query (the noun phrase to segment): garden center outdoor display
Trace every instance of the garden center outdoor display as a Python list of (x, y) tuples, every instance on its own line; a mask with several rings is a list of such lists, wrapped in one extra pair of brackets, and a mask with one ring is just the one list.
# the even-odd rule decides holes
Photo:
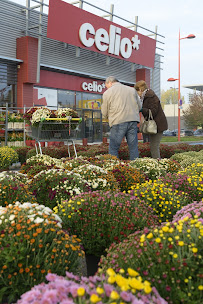
[[(201, 304), (203, 296), (203, 259), (203, 149), (199, 146), (180, 145), (169, 149), (163, 148), (161, 153), (169, 156), (156, 161), (148, 157), (148, 144), (139, 145), (140, 153), (147, 156), (131, 161), (127, 161), (126, 146), (122, 144), (120, 152), (123, 157), (122, 161), (108, 154), (108, 143), (96, 146), (78, 147), (78, 158), (68, 157), (67, 149), (63, 147), (51, 147), (43, 148), (43, 154), (37, 156), (34, 149), (0, 147), (0, 160), (1, 164), (0, 185), (0, 303), (39, 304), (101, 303), (166, 304)], [(87, 270), (90, 256), (97, 256), (97, 264), (91, 275)], [(9, 166), (20, 159), (22, 164), (19, 171), (8, 171)], [(73, 147), (69, 150), (74, 155)]]

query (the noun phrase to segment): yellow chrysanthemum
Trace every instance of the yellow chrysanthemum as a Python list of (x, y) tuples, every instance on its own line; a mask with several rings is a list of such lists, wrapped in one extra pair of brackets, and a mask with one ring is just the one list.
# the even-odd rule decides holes
[(130, 286), (136, 290), (142, 290), (144, 287), (143, 283), (139, 280), (135, 278), (131, 279), (129, 282)]
[(106, 271), (109, 276), (114, 276), (115, 275), (115, 271), (111, 268), (108, 268), (110, 269), (106, 269), (108, 270)]
[(184, 247), (184, 242), (183, 241), (179, 241), (178, 244), (178, 245), (182, 247), (183, 245)]
[(108, 279), (108, 283), (113, 284), (114, 284), (116, 280), (115, 276), (110, 276)]
[(96, 290), (99, 295), (103, 294), (104, 293), (104, 289), (100, 287), (97, 287)]
[(94, 294), (92, 294), (90, 298), (90, 300), (92, 303), (96, 303), (100, 301), (101, 299), (101, 298), (97, 296), (99, 295)]
[(132, 277), (138, 276), (140, 274), (138, 272), (130, 268), (127, 269), (129, 275)]
[(150, 232), (147, 236), (148, 240), (149, 239), (153, 238), (153, 234), (151, 233)]
[(112, 291), (110, 295), (110, 298), (114, 300), (116, 300), (120, 298), (119, 294), (115, 291)]
[(79, 287), (77, 290), (78, 297), (79, 296), (83, 296), (85, 293), (85, 289), (83, 287)]

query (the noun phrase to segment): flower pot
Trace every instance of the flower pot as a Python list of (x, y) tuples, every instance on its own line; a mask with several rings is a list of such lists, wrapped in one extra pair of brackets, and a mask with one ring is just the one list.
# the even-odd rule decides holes
[(8, 129), (13, 129), (14, 123), (12, 122), (8, 122)]
[(15, 147), (20, 147), (21, 146), (21, 142), (19, 141), (15, 141), (14, 144)]
[(54, 146), (55, 142), (50, 142), (52, 141), (48, 142), (48, 147), (53, 146)]
[(98, 268), (98, 264), (100, 260), (100, 257), (96, 256), (92, 254), (87, 254), (86, 256), (85, 254), (87, 269), (87, 276), (91, 276), (95, 275), (96, 271), (97, 273)]
[(7, 144), (8, 148), (9, 147), (15, 146), (15, 143), (12, 141), (8, 141)]
[(35, 140), (30, 140), (30, 146), (34, 147), (35, 145)]
[(26, 146), (30, 146), (31, 144), (31, 140), (26, 140)]
[(87, 138), (83, 138), (82, 140), (83, 144), (83, 146), (87, 146), (88, 142), (88, 139)]
[(13, 128), (16, 129), (20, 129), (20, 123), (18, 122), (14, 122), (13, 124)]
[(40, 142), (41, 146), (41, 147), (45, 147), (45, 142)]
[(26, 145), (30, 147), (35, 147), (35, 140), (29, 139), (25, 141)]

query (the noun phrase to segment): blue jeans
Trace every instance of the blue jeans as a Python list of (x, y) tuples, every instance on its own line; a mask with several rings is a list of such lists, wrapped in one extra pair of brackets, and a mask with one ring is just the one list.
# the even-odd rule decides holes
[(110, 130), (110, 139), (109, 150), (109, 154), (116, 156), (118, 159), (118, 151), (123, 138), (126, 137), (130, 155), (130, 160), (134, 160), (134, 159), (139, 157), (138, 146), (137, 127), (137, 123), (136, 121), (132, 121), (130, 122), (126, 122), (112, 126)]

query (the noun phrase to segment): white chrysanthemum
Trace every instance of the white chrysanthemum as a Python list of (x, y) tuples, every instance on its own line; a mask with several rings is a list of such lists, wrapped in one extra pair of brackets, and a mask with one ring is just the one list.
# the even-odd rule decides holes
[(41, 223), (45, 220), (43, 218), (37, 217), (34, 221), (34, 223), (39, 224), (37, 223)]
[(9, 220), (12, 221), (15, 219), (15, 215), (10, 215)]
[(40, 108), (35, 111), (32, 116), (31, 120), (31, 124), (33, 125), (40, 122), (43, 119), (49, 118), (51, 114), (51, 111), (47, 108), (43, 108), (45, 107), (41, 108)]
[(57, 226), (60, 228), (62, 228), (62, 226), (58, 221)]
[(23, 209), (24, 207), (24, 209), (29, 208), (33, 207), (32, 206), (32, 203), (28, 202), (24, 202), (26, 203), (20, 204), (18, 206)]
[(33, 156), (26, 160), (27, 165), (28, 164), (32, 162), (41, 162), (46, 165), (49, 166), (54, 165), (58, 168), (64, 169), (62, 168), (64, 168), (64, 164), (63, 163), (60, 159), (54, 158), (48, 155), (38, 155), (40, 154)]
[(0, 205), (0, 215), (5, 214), (7, 211), (6, 207), (1, 207)]
[(60, 217), (56, 214), (53, 214), (53, 215), (56, 220), (57, 221), (61, 223), (62, 221)]

